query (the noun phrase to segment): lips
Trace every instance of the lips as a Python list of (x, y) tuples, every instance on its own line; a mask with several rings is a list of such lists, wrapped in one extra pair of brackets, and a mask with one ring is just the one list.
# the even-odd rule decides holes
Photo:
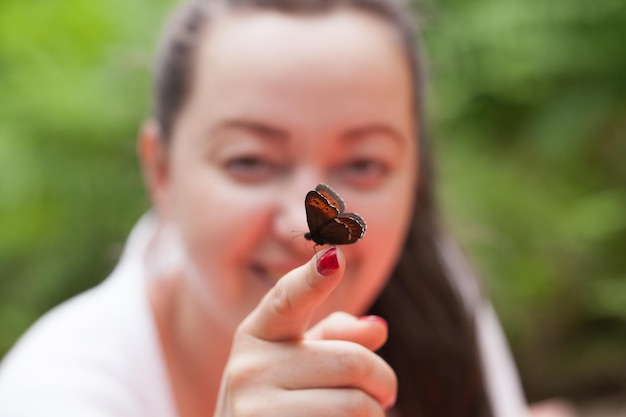
[(267, 268), (260, 264), (255, 263), (250, 266), (251, 273), (266, 286), (271, 287), (278, 281), (274, 276), (272, 276)]
[(269, 287), (274, 286), (283, 276), (296, 267), (300, 266), (300, 264), (278, 265), (271, 264), (267, 263), (258, 262), (254, 261), (250, 266), (250, 269), (253, 275), (262, 282)]

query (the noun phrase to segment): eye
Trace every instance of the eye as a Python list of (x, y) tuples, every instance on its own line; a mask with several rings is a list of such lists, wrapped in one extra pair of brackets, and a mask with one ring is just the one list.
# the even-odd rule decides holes
[(281, 170), (280, 166), (275, 162), (261, 156), (249, 155), (245, 155), (243, 156), (233, 157), (225, 162), (224, 167), (227, 173), (235, 179), (242, 182), (261, 182), (269, 179), (280, 172)]
[(389, 167), (384, 161), (372, 158), (358, 158), (340, 167), (339, 172), (344, 181), (351, 183), (356, 186), (365, 187), (375, 186), (385, 178), (389, 171)]

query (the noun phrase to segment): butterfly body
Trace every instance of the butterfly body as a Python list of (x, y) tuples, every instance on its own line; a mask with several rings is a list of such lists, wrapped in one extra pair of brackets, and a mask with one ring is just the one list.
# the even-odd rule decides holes
[(316, 189), (308, 192), (305, 199), (305, 207), (309, 232), (305, 233), (305, 239), (312, 241), (317, 245), (323, 245), (327, 244), (334, 245), (352, 244), (356, 242), (365, 235), (366, 228), (366, 224), (362, 217), (355, 213), (344, 213), (345, 205), (340, 196), (328, 186), (324, 184), (319, 184)]

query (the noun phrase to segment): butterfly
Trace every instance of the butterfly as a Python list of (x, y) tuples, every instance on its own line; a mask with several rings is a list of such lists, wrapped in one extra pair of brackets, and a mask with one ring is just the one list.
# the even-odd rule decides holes
[(364, 236), (366, 229), (366, 223), (362, 217), (355, 213), (344, 213), (345, 205), (341, 197), (327, 185), (323, 184), (319, 184), (315, 189), (308, 192), (305, 199), (305, 207), (309, 232), (305, 233), (304, 238), (313, 242), (317, 245), (322, 245), (326, 244), (337, 245), (353, 244)]

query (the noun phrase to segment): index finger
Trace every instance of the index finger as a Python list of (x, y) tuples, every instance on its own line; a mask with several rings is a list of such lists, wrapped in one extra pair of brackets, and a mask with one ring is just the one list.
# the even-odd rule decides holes
[(265, 295), (259, 304), (246, 318), (239, 327), (239, 331), (243, 332), (264, 340), (277, 341), (300, 340), (307, 329), (312, 315), (316, 309), (340, 283), (345, 267), (345, 262), (342, 252), (333, 246), (321, 255), (313, 257), (309, 262), (291, 271), (278, 281), (274, 287)]

